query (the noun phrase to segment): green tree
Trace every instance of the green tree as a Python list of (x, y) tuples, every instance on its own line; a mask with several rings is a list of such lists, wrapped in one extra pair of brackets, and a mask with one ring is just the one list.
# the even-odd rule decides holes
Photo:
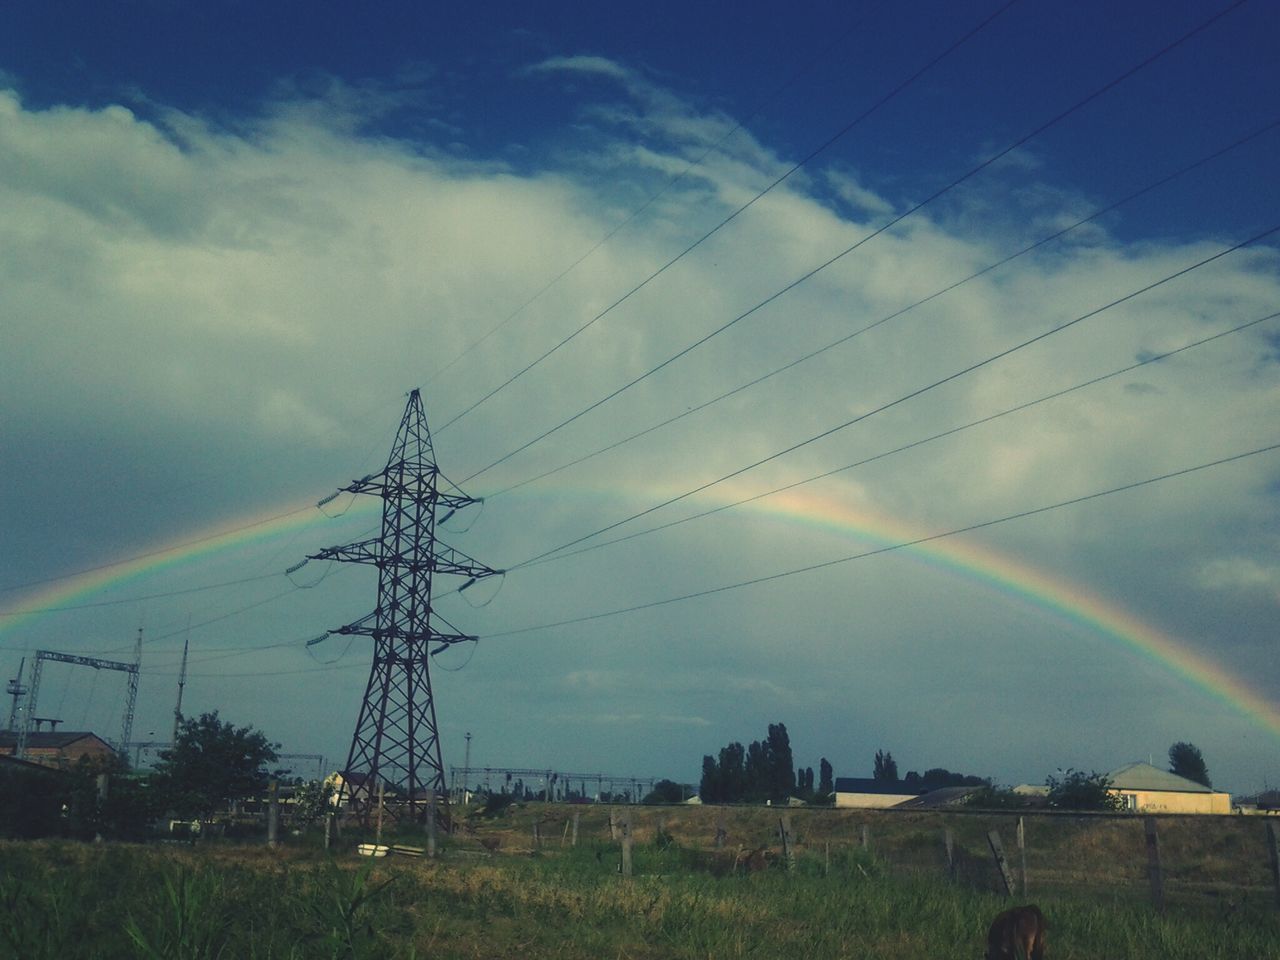
[(1208, 787), (1212, 789), (1212, 784), (1203, 758), (1199, 749), (1191, 743), (1185, 742), (1176, 742), (1169, 749), (1170, 772)]
[(261, 794), (265, 791), (269, 777), (267, 765), (276, 761), (278, 744), (271, 744), (264, 735), (248, 726), (237, 728), (229, 722), (221, 721), (215, 711), (182, 722), (173, 749), (162, 752), (152, 783), (165, 805), (182, 816), (207, 818), (226, 807), (232, 801)]
[(820, 771), (819, 778), (818, 793), (824, 797), (828, 797), (834, 793), (834, 783), (833, 768), (830, 762), (824, 756), (820, 760)]
[(656, 782), (651, 792), (643, 797), (642, 804), (668, 804), (681, 803), (684, 798), (684, 791), (681, 785), (667, 779), (663, 779)]
[(895, 781), (899, 780), (897, 765), (889, 752), (877, 750), (874, 763), (873, 779), (880, 781)]
[(1051, 775), (1046, 780), (1048, 791), (1048, 807), (1057, 809), (1108, 811), (1124, 809), (1124, 800), (1119, 794), (1111, 792), (1112, 783), (1106, 775), (1094, 772), (1089, 774), (1069, 768), (1060, 779)]

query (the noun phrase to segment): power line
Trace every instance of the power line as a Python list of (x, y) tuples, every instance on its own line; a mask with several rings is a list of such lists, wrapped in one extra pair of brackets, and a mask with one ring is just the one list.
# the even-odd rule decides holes
[(1044, 237), (958, 280), (879, 319), (730, 390), (619, 440), (553, 468), (510, 485), (486, 496), (485, 500), (490, 500), (573, 467), (679, 421), (800, 365), (875, 328), (901, 316), (1001, 267), (1134, 200), (1141, 197), (1275, 129), (1280, 123), (1277, 119), (1217, 150), (1201, 157), (1105, 206), (1097, 209), (1066, 227)]
[(72, 611), (119, 605), (190, 594), (276, 578), (282, 574), (276, 572), (210, 584), (118, 599), (98, 601), (86, 603), (53, 607), (6, 611), (0, 612), (0, 617), (11, 617)]
[(765, 107), (816, 67), (819, 62), (864, 22), (865, 18), (856, 21), (842, 33), (822, 47), (817, 54), (809, 58), (803, 67), (762, 99), (743, 119), (736, 122), (721, 136), (710, 144), (701, 154), (686, 163), (684, 167), (584, 252), (486, 333), (465, 347), (451, 360), (428, 376), (423, 385), (427, 386), (510, 323), (615, 236), (638, 218), (659, 199), (684, 179), (707, 158), (764, 111)]
[(766, 583), (916, 546), (1034, 516), (1238, 461), (1265, 453), (1280, 450), (1280, 442), (1204, 463), (1031, 509), (870, 550), (781, 572), (622, 608), (487, 635), (486, 639), (499, 638), (593, 621), (700, 598)]
[(607, 403), (639, 383), (695, 350), (744, 319), (770, 304), (948, 192), (1114, 88), (1204, 30), (1246, 1), (1237, 0), (1233, 4), (1144, 59), (998, 152), (990, 156), (968, 171), (826, 261), (797, 278), (753, 306), (687, 346), (647, 371), (465, 478), (466, 482), (483, 474)]
[[(878, 100), (746, 202), (623, 295), (503, 382), (446, 422), (436, 433), (441, 433), (556, 352), (713, 236), (811, 160), (830, 147), (856, 126), (873, 114), (940, 62), (982, 30), (1019, 0), (1008, 1)], [(471, 479), (501, 462), (501, 460), (466, 478)], [(507, 456), (520, 452), (522, 447)]]
[(628, 541), (722, 512), (815, 482), (860, 467), (959, 433), (1064, 396), (1180, 354), (1280, 317), (1280, 311), (1251, 320), (1160, 354), (1150, 356), (1118, 369), (1005, 409), (843, 466), (697, 513), (630, 534), (528, 562), (525, 567), (551, 563), (598, 549)]
[(648, 508), (507, 568), (512, 571), (675, 503), (832, 435), (883, 412), (961, 378), (1010, 355), (1194, 271), (1277, 232), (1280, 228), (1278, 224), (1134, 291), (1022, 341), (910, 392), (761, 459)]

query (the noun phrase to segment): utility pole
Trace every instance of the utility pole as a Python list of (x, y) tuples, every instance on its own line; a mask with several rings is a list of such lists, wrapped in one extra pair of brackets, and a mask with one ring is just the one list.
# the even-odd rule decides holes
[[(360, 542), (327, 548), (308, 558), (370, 564), (379, 571), (377, 606), (372, 613), (330, 633), (369, 636), (374, 640), (373, 661), (343, 777), (350, 783), (353, 776), (363, 777), (363, 820), (368, 826), (373, 792), (385, 784), (394, 787), (409, 816), (417, 820), (427, 814), (429, 790), (445, 796), (444, 776), (428, 658), (453, 644), (477, 639), (458, 632), (432, 608), (432, 586), (436, 573), (468, 577), (459, 592), (478, 580), (499, 573), (436, 539), (436, 527), (456, 511), (478, 502), (456, 490), (452, 494), (439, 488), (447, 482), (437, 466), (419, 390), (412, 390), (385, 469), (348, 485), (341, 492), (378, 495), (383, 500), (381, 536)], [(437, 519), (437, 510), (448, 511)]]
[(189, 629), (190, 621), (188, 621), (188, 633), (184, 640), (184, 647), (177, 688), (177, 695), (174, 713), (173, 742), (177, 742), (179, 730), (182, 719), (182, 700), (186, 680), (189, 644)]
[(468, 788), (470, 768), (470, 755), (472, 734), (469, 730), (465, 735), (465, 756), (463, 770), (463, 776), (462, 791), (459, 795), (458, 802), (460, 803), (465, 802), (466, 793)]
[(27, 692), (27, 688), (22, 682), (22, 677), (25, 666), (25, 657), (21, 660), (18, 674), (9, 681), (6, 689), (12, 700), (7, 729), (13, 733), (16, 729), (17, 712), (19, 704), (22, 698)]

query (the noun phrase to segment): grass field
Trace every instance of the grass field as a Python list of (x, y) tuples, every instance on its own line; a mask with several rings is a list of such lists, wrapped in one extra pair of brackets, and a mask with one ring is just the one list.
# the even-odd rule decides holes
[[(0, 956), (28, 960), (94, 958), (515, 958), (980, 958), (987, 922), (1008, 903), (995, 889), (995, 872), (982, 852), (986, 830), (997, 827), (1014, 850), (1012, 820), (937, 814), (888, 815), (849, 811), (792, 811), (799, 847), (796, 871), (787, 873), (776, 856), (764, 870), (731, 869), (739, 847), (777, 849), (777, 811), (632, 807), (634, 876), (619, 876), (619, 845), (609, 839), (607, 809), (528, 805), (443, 839), (438, 860), (353, 857), (353, 833), (347, 830), (330, 857), (319, 848), (318, 833), (291, 837), (278, 849), (235, 843), (98, 845), (40, 842), (0, 844)], [(1280, 957), (1280, 926), (1258, 822), (1208, 818), (1160, 821), (1171, 872), (1167, 910), (1157, 914), (1146, 895), (1141, 821), (1027, 818), (1030, 895), (1050, 919), (1050, 958), (1197, 960)], [(950, 826), (960, 856), (956, 880), (946, 874), (940, 832)], [(712, 849), (717, 816), (723, 816), (728, 839), (723, 849)], [(423, 845), (422, 831), (405, 829), (388, 840)], [(579, 814), (579, 846), (567, 843), (573, 814)], [(861, 849), (862, 824), (869, 825), (870, 849)], [(535, 849), (533, 823), (543, 838)]]

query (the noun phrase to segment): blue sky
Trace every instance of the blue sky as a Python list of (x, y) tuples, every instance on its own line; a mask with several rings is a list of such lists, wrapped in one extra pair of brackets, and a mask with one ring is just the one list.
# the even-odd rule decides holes
[[(1192, 266), (1280, 224), (1275, 4), (1015, 2), (919, 76), (919, 71), (1002, 7), (992, 4), (513, 5), (434, 11), (415, 4), (156, 3), (8, 4), (0, 12), (0, 302), (7, 372), (0, 387), (0, 612), (25, 610), (31, 584), (306, 504), (381, 465), (408, 389), (421, 387), (444, 471), (490, 503), (455, 545), (502, 568), (739, 470)], [(786, 722), (802, 765), (829, 756), (839, 775), (867, 775), (876, 749), (891, 749), (903, 770), (945, 766), (1012, 782), (1041, 780), (1060, 765), (1106, 770), (1192, 740), (1225, 787), (1247, 791), (1280, 778), (1277, 735), (1105, 639), (927, 561), (897, 555), (700, 601), (523, 635), (508, 632), (769, 574), (868, 548), (856, 534), (739, 509), (512, 576), (480, 610), (447, 601), (450, 621), (483, 637), (473, 656), (439, 664), (437, 693), (447, 765), (473, 730), (475, 762), (695, 778), (703, 755)], [(820, 481), (824, 504), (922, 534), (966, 526), (1280, 442), (1276, 320), (1270, 320), (1035, 408)], [(0, 670), (37, 648), (120, 653), (140, 625), (149, 636), (139, 734), (166, 727), (184, 623), (199, 654), (186, 704), (260, 726), (294, 751), (344, 756), (369, 659), (358, 643), (302, 641), (368, 612), (374, 591), (363, 571), (335, 570), (320, 585), (275, 599), (284, 578), (189, 594), (176, 591), (283, 569), (309, 552), (360, 534), (374, 521), (357, 506), (342, 517), (166, 569), (89, 598), (112, 605), (46, 614), (0, 633)], [(983, 549), (1117, 606), (1278, 701), (1274, 632), (1280, 611), (1275, 453), (967, 536)], [(629, 526), (653, 525), (861, 460), (1280, 311), (1275, 234)], [(882, 319), (874, 329), (672, 425), (507, 495), (492, 494), (664, 421)], [(455, 424), (453, 419), (647, 278), (853, 121), (849, 130), (688, 254)], [(46, 678), (70, 725), (113, 725), (105, 682), (68, 673)], [(739, 315), (742, 321), (612, 400), (488, 470), (492, 464)], [(1104, 209), (1096, 219), (951, 291), (943, 289)]]

